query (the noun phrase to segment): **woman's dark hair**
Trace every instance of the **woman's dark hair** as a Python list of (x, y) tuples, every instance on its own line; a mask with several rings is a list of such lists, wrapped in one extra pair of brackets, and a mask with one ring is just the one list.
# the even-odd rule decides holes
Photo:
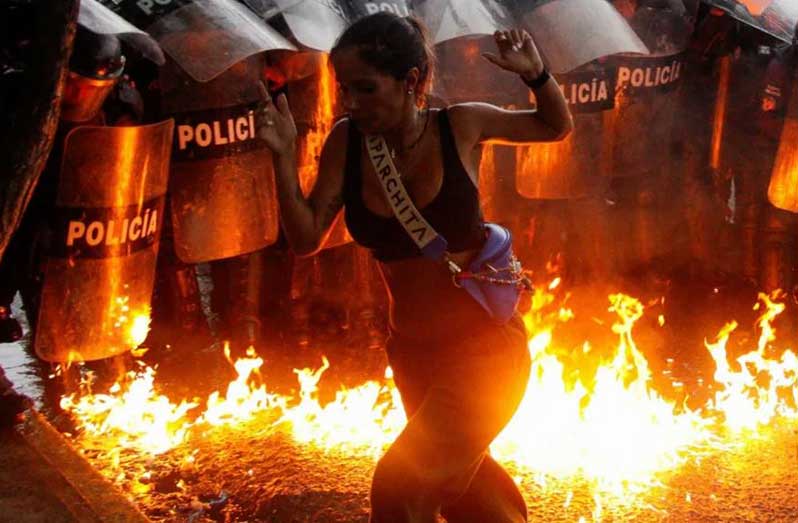
[(423, 98), (434, 68), (434, 53), (424, 24), (414, 17), (401, 17), (389, 12), (379, 12), (359, 19), (343, 32), (331, 51), (332, 55), (341, 50), (353, 47), (357, 49), (362, 60), (382, 73), (389, 75), (398, 80), (404, 79), (409, 71), (416, 66), (420, 72), (418, 92)]

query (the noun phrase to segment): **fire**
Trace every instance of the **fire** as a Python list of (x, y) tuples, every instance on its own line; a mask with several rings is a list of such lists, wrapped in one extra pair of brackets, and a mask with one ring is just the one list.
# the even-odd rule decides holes
[(145, 341), (149, 332), (150, 320), (149, 314), (139, 314), (134, 317), (131, 323), (129, 336), (130, 338), (130, 342), (133, 347), (137, 347)]
[(184, 401), (174, 405), (167, 397), (154, 392), (155, 371), (148, 367), (140, 372), (129, 371), (123, 380), (114, 384), (107, 394), (91, 394), (91, 376), (82, 385), (83, 395), (73, 394), (62, 398), (60, 405), (63, 410), (71, 412), (78, 421), (77, 425), (92, 443), (103, 442), (102, 446), (111, 450), (118, 448), (130, 448), (149, 454), (160, 454), (183, 443), (189, 427), (185, 419), (186, 413), (198, 405)]
[[(157, 455), (188, 442), (193, 428), (235, 426), (257, 419), (278, 420), (273, 425), (285, 425), (298, 441), (329, 449), (340, 447), (362, 452), (377, 458), (385, 447), (397, 436), (406, 421), (397, 389), (392, 386), (392, 373), (386, 370), (386, 385), (371, 381), (356, 388), (338, 391), (335, 401), (322, 406), (318, 399), (318, 383), (322, 375), (329, 367), (329, 362), (325, 357), (321, 368), (295, 370), (300, 386), (299, 400), (269, 392), (260, 379), (259, 370), (264, 361), (250, 348), (246, 357), (231, 363), (237, 371), (237, 378), (228, 385), (224, 397), (218, 390), (209, 394), (204, 412), (190, 420), (188, 414), (201, 405), (196, 402), (183, 401), (176, 405), (154, 389), (156, 371), (149, 366), (138, 372), (132, 371), (112, 386), (107, 394), (94, 394), (91, 390), (91, 375), (82, 385), (81, 393), (63, 397), (59, 406), (73, 415), (82, 434), (82, 439), (88, 446), (104, 448), (116, 457), (120, 448), (132, 449), (146, 454)], [(229, 347), (225, 346), (225, 353), (229, 360)]]
[[(611, 328), (618, 342), (609, 347), (594, 346), (588, 339), (572, 354), (570, 360), (596, 362), (591, 371), (568, 364), (557, 342), (555, 327), (573, 320), (574, 313), (551, 292), (562, 291), (559, 279), (537, 287), (525, 319), (530, 333), (528, 346), (533, 362), (527, 393), (516, 415), (491, 448), (496, 457), (519, 472), (518, 481), (531, 471), (538, 486), (545, 487), (550, 479), (585, 478), (593, 488), (593, 520), (600, 518), (610, 503), (629, 503), (666, 473), (712, 449), (722, 448), (730, 435), (757, 428), (779, 419), (798, 419), (798, 357), (790, 350), (772, 359), (777, 335), (771, 324), (783, 310), (782, 294), (760, 295), (759, 341), (757, 347), (730, 363), (725, 349), (736, 324), (730, 323), (707, 348), (716, 362), (716, 394), (703, 408), (692, 410), (676, 399), (665, 399), (652, 386), (652, 370), (631, 334), (635, 324), (646, 313), (644, 304), (620, 293), (609, 296), (609, 310), (616, 318)], [(129, 374), (106, 394), (93, 394), (87, 382), (79, 393), (62, 398), (61, 407), (72, 414), (81, 433), (76, 439), (83, 447), (102, 450), (116, 478), (120, 473), (119, 449), (131, 449), (146, 455), (156, 455), (174, 448), (184, 449), (189, 463), (191, 439), (202, 436), (204, 430), (243, 431), (264, 427), (289, 433), (296, 442), (326, 451), (377, 459), (406, 423), (390, 367), (382, 381), (369, 381), (357, 387), (340, 389), (331, 402), (319, 400), (319, 383), (331, 363), (325, 356), (319, 369), (295, 369), (300, 391), (295, 397), (269, 392), (259, 372), (264, 362), (251, 350), (246, 357), (231, 363), (238, 373), (224, 393), (212, 392), (201, 410), (199, 401), (174, 402), (155, 389), (155, 370), (147, 367)]]
[[(638, 349), (631, 335), (633, 325), (643, 314), (643, 304), (632, 298), (619, 294), (610, 296), (610, 310), (619, 316), (612, 329), (620, 338), (613, 357), (599, 366), (593, 377), (569, 383), (565, 380), (566, 370), (555, 354), (551, 329), (544, 330), (533, 336), (529, 343), (533, 366), (527, 393), (517, 414), (498, 439), (494, 447), (495, 454), (505, 461), (511, 461), (540, 473), (559, 477), (581, 475), (606, 488), (619, 492), (628, 482), (648, 483), (654, 473), (676, 467), (684, 460), (683, 450), (708, 438), (707, 423), (696, 413), (687, 410), (680, 412), (673, 403), (661, 398), (649, 385), (651, 374), (646, 359)], [(594, 351), (587, 341), (581, 349), (586, 357)]]
[(705, 344), (716, 362), (715, 381), (723, 387), (715, 396), (712, 406), (723, 415), (726, 427), (735, 432), (740, 432), (746, 429), (752, 430), (768, 424), (775, 418), (798, 419), (798, 358), (793, 351), (787, 350), (776, 360), (767, 358), (766, 351), (776, 338), (771, 323), (784, 309), (784, 305), (773, 301), (768, 295), (759, 294), (760, 301), (755, 308), (764, 305), (765, 309), (758, 321), (761, 330), (757, 350), (743, 355), (736, 359), (738, 370), (729, 365), (726, 348), (730, 336), (737, 326), (735, 322), (728, 323), (719, 334), (716, 342)]
[(206, 403), (207, 408), (197, 422), (204, 421), (214, 426), (250, 421), (257, 413), (284, 406), (284, 398), (267, 392), (265, 384), (255, 385), (255, 377), (263, 363), (262, 359), (256, 356), (254, 350), (250, 347), (247, 352), (247, 357), (239, 359), (234, 363), (230, 358), (229, 344), (226, 344), (224, 349), (226, 357), (234, 367), (238, 375), (236, 379), (228, 385), (226, 394), (223, 398), (218, 391), (211, 393)]
[[(329, 368), (329, 362), (325, 356), (322, 367), (316, 370), (308, 369), (295, 370), (301, 387), (300, 402), (297, 406), (286, 410), (280, 422), (288, 423), (296, 440), (302, 443), (311, 443), (319, 447), (328, 449), (343, 448), (351, 451), (358, 450), (377, 459), (384, 449), (400, 432), (406, 421), (396, 387), (389, 388), (374, 381), (370, 381), (354, 389), (338, 391), (335, 400), (322, 407), (317, 398), (317, 385), (324, 371)], [(391, 373), (386, 372), (386, 378), (390, 384)]]
[[(122, 331), (124, 342), (129, 349), (134, 350), (144, 342), (149, 332), (150, 318), (150, 311), (148, 306), (131, 310), (130, 300), (129, 296), (118, 296), (114, 299), (109, 311), (114, 330)], [(81, 361), (83, 358), (78, 358), (70, 361)]]

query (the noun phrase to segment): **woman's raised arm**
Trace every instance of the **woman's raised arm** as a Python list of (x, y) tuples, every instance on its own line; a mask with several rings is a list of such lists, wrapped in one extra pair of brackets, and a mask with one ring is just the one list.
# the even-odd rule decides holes
[(291, 247), (297, 255), (309, 255), (315, 253), (323, 243), (335, 218), (343, 205), (343, 186), (348, 122), (339, 122), (333, 129), (325, 142), (320, 159), (318, 177), (309, 197), (305, 199), (299, 183), (296, 154), (297, 131), (285, 95), (280, 95), (274, 105), (263, 87), (265, 103), (262, 122), (259, 128), (259, 135), (272, 150), (282, 228)]
[(453, 106), (450, 113), (456, 128), (466, 142), (474, 145), (487, 142), (516, 144), (521, 143), (558, 141), (567, 136), (573, 128), (573, 123), (567, 102), (556, 81), (545, 69), (538, 51), (531, 37), (525, 30), (497, 31), (495, 37), (499, 54), (485, 53), (484, 57), (501, 68), (520, 75), (522, 80), (534, 91), (537, 106), (535, 110), (523, 110), (517, 111), (505, 110), (486, 103), (469, 103)]

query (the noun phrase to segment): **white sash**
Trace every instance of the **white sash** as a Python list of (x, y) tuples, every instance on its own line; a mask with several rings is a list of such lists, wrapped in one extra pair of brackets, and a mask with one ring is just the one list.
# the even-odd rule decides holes
[(447, 245), (445, 239), (437, 233), (416, 208), (405, 188), (389, 152), (385, 139), (380, 135), (370, 135), (365, 137), (367, 150), (384, 193), (398, 221), (419, 248), (426, 255), (438, 259), (445, 259)]

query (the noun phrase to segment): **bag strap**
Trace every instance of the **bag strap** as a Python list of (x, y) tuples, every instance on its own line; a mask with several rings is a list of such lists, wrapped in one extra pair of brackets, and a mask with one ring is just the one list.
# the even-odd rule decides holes
[(436, 260), (450, 263), (447, 250), (448, 244), (445, 238), (439, 234), (435, 230), (425, 219), (417, 209), (408, 194), (392, 159), (383, 135), (367, 135), (365, 139), (367, 150), (381, 187), (397, 220), (425, 256)]
[(508, 270), (513, 276), (512, 280), (494, 278), (488, 275), (465, 272), (450, 256), (447, 250), (448, 243), (425, 219), (417, 209), (406, 191), (399, 174), (391, 157), (386, 143), (382, 135), (370, 135), (365, 138), (368, 153), (382, 189), (397, 220), (425, 256), (445, 263), (452, 275), (454, 284), (459, 287), (462, 280), (472, 279), (486, 281), (499, 284), (522, 284), (528, 289), (532, 288), (531, 283), (523, 273), (520, 263), (512, 256), (509, 266), (498, 269), (488, 266), (489, 270), (495, 274)]

